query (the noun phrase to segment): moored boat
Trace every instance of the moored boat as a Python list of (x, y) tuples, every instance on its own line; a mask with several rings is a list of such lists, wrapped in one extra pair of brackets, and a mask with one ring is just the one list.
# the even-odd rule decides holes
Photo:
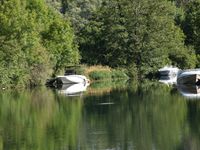
[(180, 70), (179, 68), (170, 66), (166, 66), (158, 70), (161, 77), (162, 76), (176, 76)]
[(57, 76), (56, 79), (59, 84), (71, 84), (84, 83), (82, 84), (87, 83), (89, 82), (89, 78), (88, 80), (85, 76), (81, 75), (68, 75), (64, 76)]
[(46, 84), (47, 86), (58, 87), (59, 85), (68, 84), (76, 84), (80, 83), (85, 84), (89, 84), (90, 81), (85, 76), (81, 75), (65, 75), (63, 76), (58, 76), (52, 79), (48, 80), (47, 80)]
[(176, 85), (177, 83), (177, 76), (161, 76), (159, 80), (159, 82), (163, 83), (167, 85)]
[(191, 70), (186, 70), (181, 73), (180, 74), (177, 79), (177, 83), (179, 84), (194, 85), (200, 85), (200, 69), (195, 69)]

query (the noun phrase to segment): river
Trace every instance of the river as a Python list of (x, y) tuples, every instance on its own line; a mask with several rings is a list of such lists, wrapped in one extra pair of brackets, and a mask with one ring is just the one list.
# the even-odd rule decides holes
[(32, 90), (16, 91), (0, 91), (0, 150), (196, 150), (200, 148), (200, 99), (192, 97), (186, 97), (178, 88), (162, 84), (158, 82), (146, 81), (142, 83), (132, 82), (119, 81), (115, 82), (99, 82), (90, 85), (85, 92), (69, 96), (62, 92), (44, 87)]

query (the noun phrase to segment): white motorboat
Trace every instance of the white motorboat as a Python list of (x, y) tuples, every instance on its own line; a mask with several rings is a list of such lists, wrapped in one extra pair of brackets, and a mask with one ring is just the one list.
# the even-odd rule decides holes
[(166, 66), (158, 70), (160, 75), (163, 76), (177, 76), (177, 75), (180, 70), (179, 68), (171, 66)]
[(177, 76), (161, 76), (159, 80), (159, 82), (163, 83), (167, 85), (176, 85), (177, 83)]
[(178, 75), (177, 82), (179, 84), (194, 85), (199, 85), (200, 83), (200, 69), (192, 69), (190, 70), (186, 70), (180, 73), (180, 75)]
[(80, 83), (76, 83), (78, 84), (63, 84), (62, 86), (58, 91), (58, 93), (63, 94), (66, 96), (80, 96), (85, 90), (86, 92), (86, 90), (89, 85), (90, 84), (85, 83), (87, 84)]
[(89, 83), (89, 78), (88, 80), (85, 76), (81, 75), (68, 75), (64, 76), (57, 76), (56, 79), (57, 83), (60, 84), (74, 84), (81, 83), (86, 84), (84, 83)]
[(84, 76), (82, 75), (65, 75), (63, 76), (58, 76), (52, 79), (47, 80), (46, 85), (52, 87), (59, 87), (59, 85), (68, 84), (79, 84), (77, 83), (87, 84), (91, 81)]

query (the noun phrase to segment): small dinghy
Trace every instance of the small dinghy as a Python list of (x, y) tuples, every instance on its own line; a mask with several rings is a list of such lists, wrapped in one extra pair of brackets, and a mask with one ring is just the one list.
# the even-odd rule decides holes
[(177, 83), (179, 84), (194, 85), (200, 85), (200, 69), (195, 69), (191, 70), (186, 70), (181, 73), (180, 74), (177, 79)]

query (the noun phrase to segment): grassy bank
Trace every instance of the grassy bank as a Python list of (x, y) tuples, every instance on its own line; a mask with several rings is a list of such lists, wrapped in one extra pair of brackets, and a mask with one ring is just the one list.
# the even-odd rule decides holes
[(79, 67), (81, 68), (76, 69), (76, 71), (78, 74), (82, 74), (88, 77), (91, 81), (104, 80), (108, 80), (123, 79), (121, 78), (125, 79), (127, 79), (130, 77), (128, 77), (126, 69), (120, 69), (122, 68), (115, 69), (105, 66), (98, 65), (96, 66), (87, 66), (83, 65), (81, 66)]

